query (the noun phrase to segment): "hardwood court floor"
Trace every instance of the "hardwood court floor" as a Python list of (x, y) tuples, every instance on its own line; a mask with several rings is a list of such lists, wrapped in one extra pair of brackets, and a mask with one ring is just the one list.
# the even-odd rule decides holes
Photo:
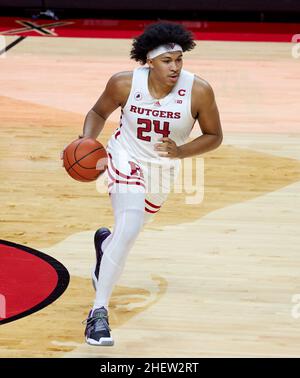
[[(214, 356), (299, 356), (300, 338), (299, 318), (293, 316), (293, 296), (300, 293), (299, 267), (300, 263), (298, 226), (300, 219), (300, 128), (298, 112), (299, 62), (291, 57), (291, 45), (284, 43), (199, 42), (195, 51), (186, 54), (185, 68), (207, 79), (214, 88), (224, 130), (224, 143), (219, 149), (204, 156), (205, 189), (203, 202), (190, 205), (185, 202), (193, 193), (173, 193), (153, 223), (147, 226), (130, 253), (125, 270), (113, 294), (110, 312), (113, 332), (117, 344), (112, 348), (95, 348), (84, 344), (82, 320), (86, 317), (94, 296), (90, 280), (90, 272), (94, 259), (92, 240), (94, 230), (100, 226), (113, 226), (113, 218), (107, 194), (98, 192), (95, 184), (77, 183), (68, 177), (60, 165), (59, 154), (62, 148), (80, 133), (85, 114), (98, 98), (109, 76), (117, 71), (131, 69), (137, 66), (127, 58), (131, 41), (29, 37), (7, 53), (6, 58), (0, 60), (0, 121), (1, 238), (36, 248), (56, 258), (66, 266), (71, 275), (70, 287), (56, 302), (34, 314), (1, 327), (0, 357), (35, 356), (189, 357)], [(105, 143), (116, 126), (119, 114), (112, 115), (99, 139)], [(196, 158), (184, 167), (186, 171), (195, 174)], [(196, 125), (191, 136), (200, 135)]]

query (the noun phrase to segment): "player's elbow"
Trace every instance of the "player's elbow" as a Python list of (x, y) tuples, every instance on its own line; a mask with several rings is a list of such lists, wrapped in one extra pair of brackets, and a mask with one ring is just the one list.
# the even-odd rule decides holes
[(214, 135), (214, 148), (217, 148), (222, 144), (223, 140), (223, 136), (222, 132), (219, 133)]
[(217, 135), (217, 147), (218, 147), (222, 144), (223, 140), (223, 135), (221, 132), (220, 135)]

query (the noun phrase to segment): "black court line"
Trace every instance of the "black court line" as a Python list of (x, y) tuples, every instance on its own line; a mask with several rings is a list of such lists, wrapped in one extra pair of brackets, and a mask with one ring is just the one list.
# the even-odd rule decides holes
[(4, 49), (0, 50), (0, 55), (1, 55), (6, 52), (13, 47), (19, 43), (27, 37), (25, 36), (21, 36), (19, 37), (14, 41), (5, 47)]
[[(44, 28), (48, 30), (50, 26), (51, 28), (56, 27), (63, 26), (67, 25), (74, 24), (74, 22), (66, 22), (61, 21), (57, 22), (44, 24), (39, 25), (32, 22), (36, 27), (28, 26), (22, 28), (12, 29), (4, 31), (2, 31), (1, 35), (14, 35), (20, 33), (33, 31), (36, 29), (42, 29)], [(24, 25), (24, 22), (31, 22), (29, 21), (16, 20), (16, 22), (22, 25)], [(48, 35), (52, 33), (48, 31)]]
[(42, 34), (47, 35), (52, 35), (52, 33), (40, 26), (28, 21), (22, 21), (23, 24), (31, 28), (31, 29), (27, 31), (29, 31), (36, 30), (41, 32)]

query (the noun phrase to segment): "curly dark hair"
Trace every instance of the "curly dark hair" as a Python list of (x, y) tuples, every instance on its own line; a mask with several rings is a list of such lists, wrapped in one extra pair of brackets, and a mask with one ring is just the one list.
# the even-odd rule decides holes
[(196, 45), (192, 33), (179, 24), (168, 22), (160, 22), (148, 25), (142, 34), (134, 39), (132, 46), (130, 54), (130, 58), (135, 60), (139, 62), (144, 65), (147, 60), (147, 53), (160, 45), (170, 43), (176, 43), (180, 45), (184, 51), (188, 51), (193, 49)]

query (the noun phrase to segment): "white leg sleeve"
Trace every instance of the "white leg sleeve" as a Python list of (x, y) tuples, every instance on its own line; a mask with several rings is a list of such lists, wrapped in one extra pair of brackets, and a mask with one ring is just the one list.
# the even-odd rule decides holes
[(100, 268), (95, 300), (94, 303), (94, 309), (103, 306), (107, 308), (112, 291), (122, 272), (129, 252), (141, 230), (144, 224), (145, 193), (112, 193), (111, 198), (114, 211), (115, 220), (115, 224), (113, 232), (109, 238), (103, 245), (103, 255)]

